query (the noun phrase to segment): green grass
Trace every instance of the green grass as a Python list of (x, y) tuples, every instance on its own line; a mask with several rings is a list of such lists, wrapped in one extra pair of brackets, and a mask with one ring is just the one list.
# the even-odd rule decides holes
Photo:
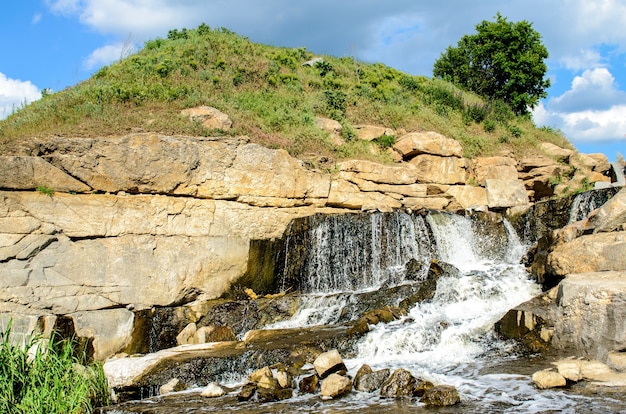
[[(74, 137), (98, 137), (120, 135), (138, 131), (199, 136), (224, 135), (224, 131), (210, 131), (180, 115), (182, 109), (202, 105), (213, 106), (228, 114), (234, 122), (230, 135), (248, 135), (252, 141), (274, 148), (283, 148), (295, 156), (314, 154), (337, 158), (353, 157), (376, 158), (370, 147), (355, 141), (352, 126), (360, 124), (373, 124), (406, 131), (433, 130), (460, 141), (468, 157), (493, 154), (503, 147), (514, 152), (536, 152), (536, 143), (546, 141), (571, 148), (565, 138), (556, 131), (536, 129), (529, 118), (517, 117), (505, 104), (485, 101), (473, 94), (465, 92), (444, 81), (409, 75), (379, 63), (362, 63), (350, 57), (323, 56), (323, 61), (311, 67), (301, 64), (317, 55), (305, 49), (281, 48), (255, 43), (226, 29), (213, 29), (201, 24), (197, 29), (171, 30), (167, 38), (148, 41), (139, 52), (100, 70), (91, 78), (72, 87), (55, 93), (46, 93), (42, 99), (20, 109), (0, 123), (0, 153), (20, 153), (34, 141), (55, 135)], [(316, 116), (330, 117), (344, 124), (344, 145), (336, 144), (313, 124)]]
[[(108, 404), (108, 386), (100, 363), (88, 366), (79, 365), (83, 361), (75, 355), (70, 341), (40, 340), (34, 338), (28, 342), (25, 348), (11, 343), (9, 340), (10, 324), (6, 331), (0, 333), (0, 412), (7, 414), (80, 414), (91, 413), (94, 407)], [(36, 351), (29, 357), (28, 349), (35, 345), (39, 344)]]

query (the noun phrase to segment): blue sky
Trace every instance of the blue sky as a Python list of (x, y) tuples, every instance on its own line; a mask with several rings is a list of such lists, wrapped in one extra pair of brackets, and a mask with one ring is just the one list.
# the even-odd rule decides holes
[(39, 98), (43, 87), (58, 91), (88, 78), (99, 68), (141, 48), (145, 41), (157, 37), (165, 37), (171, 28), (196, 27), (203, 22), (212, 27), (225, 27), (258, 42), (289, 47), (304, 47), (315, 53), (348, 56), (371, 62), (381, 62), (409, 73), (431, 76), (433, 64), (447, 46), (454, 45), (465, 34), (473, 33), (476, 24), (483, 20), (493, 20), (498, 11), (510, 21), (528, 20), (541, 35), (550, 54), (548, 75), (552, 83), (547, 96), (534, 111), (535, 123), (561, 129), (579, 151), (587, 153), (602, 152), (614, 161), (619, 153), (626, 156), (626, 0), (476, 0), (385, 0), (298, 0), (15, 0), (4, 2), (0, 16), (0, 118), (8, 116), (15, 108)]

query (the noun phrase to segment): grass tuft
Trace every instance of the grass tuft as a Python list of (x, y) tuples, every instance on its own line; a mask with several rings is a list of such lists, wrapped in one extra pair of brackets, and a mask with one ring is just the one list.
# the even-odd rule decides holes
[(36, 337), (27, 342), (25, 347), (12, 343), (9, 338), (11, 333), (11, 323), (6, 330), (0, 333), (0, 412), (8, 414), (87, 414), (92, 412), (95, 407), (108, 404), (108, 387), (101, 364), (82, 365), (84, 360), (76, 356), (70, 341), (56, 341), (54, 337), (48, 340)]

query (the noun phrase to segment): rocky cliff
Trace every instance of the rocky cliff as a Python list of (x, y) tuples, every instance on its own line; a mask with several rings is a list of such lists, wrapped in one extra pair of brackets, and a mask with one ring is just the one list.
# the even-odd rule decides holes
[(567, 150), (545, 147), (545, 156), (519, 160), (506, 156), (472, 159), (463, 158), (459, 143), (435, 133), (408, 133), (393, 146), (399, 162), (390, 165), (354, 160), (340, 162), (329, 172), (309, 170), (282, 150), (269, 149), (249, 142), (245, 137), (208, 138), (136, 134), (115, 138), (53, 138), (34, 145), (31, 155), (0, 156), (0, 309), (2, 321), (14, 319), (14, 332), (50, 331), (60, 319), (72, 321), (75, 333), (92, 342), (95, 358), (102, 359), (128, 349), (139, 310), (220, 298), (248, 271), (252, 241), (279, 238), (293, 219), (318, 213), (427, 208), (444, 210), (528, 208), (530, 201), (554, 192), (560, 172), (567, 168), (572, 182), (596, 173), (595, 180), (605, 180), (600, 162)]

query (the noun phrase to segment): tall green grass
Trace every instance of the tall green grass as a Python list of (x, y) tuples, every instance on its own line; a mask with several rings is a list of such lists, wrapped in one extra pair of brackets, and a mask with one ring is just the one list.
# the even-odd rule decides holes
[(84, 414), (92, 412), (94, 408), (108, 404), (108, 388), (101, 364), (82, 365), (82, 358), (75, 356), (71, 341), (57, 341), (53, 338), (45, 340), (34, 338), (27, 342), (25, 347), (14, 344), (9, 339), (11, 329), (10, 325), (5, 331), (0, 333), (0, 414)]

